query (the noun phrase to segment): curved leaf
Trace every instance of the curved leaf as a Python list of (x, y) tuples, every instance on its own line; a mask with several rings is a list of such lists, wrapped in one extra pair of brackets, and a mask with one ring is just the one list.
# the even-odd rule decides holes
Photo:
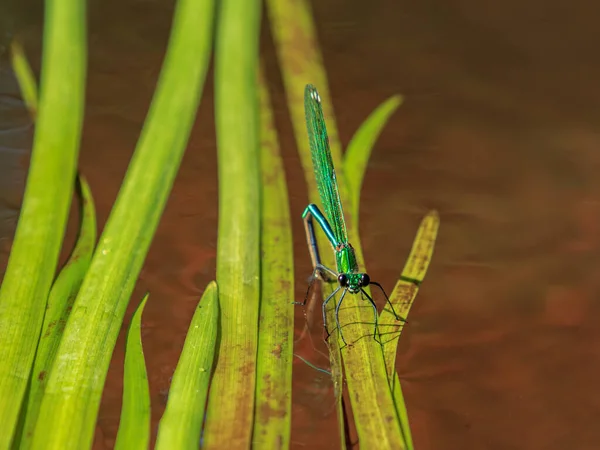
[(183, 449), (199, 449), (204, 415), (210, 379), (212, 373), (218, 332), (219, 314), (218, 291), (216, 282), (212, 281), (207, 287), (200, 301), (192, 319), (178, 364), (172, 379), (166, 408), (159, 425), (157, 440), (155, 450)]
[(34, 428), (36, 423), (49, 374), (55, 359), (63, 332), (77, 294), (90, 264), (96, 241), (96, 217), (92, 194), (85, 178), (80, 174), (78, 178), (81, 215), (81, 221), (78, 239), (71, 255), (53, 285), (49, 297), (41, 335), (34, 363), (26, 410), (26, 416), (23, 435), (21, 440), (20, 449), (24, 450), (30, 447)]
[[(196, 112), (209, 60), (211, 44), (214, 0), (179, 0), (176, 6), (169, 44), (150, 110), (120, 192), (98, 244), (89, 269), (76, 300), (64, 333), (41, 407), (39, 419), (34, 432), (33, 447), (47, 449), (88, 448), (92, 443), (101, 396), (111, 357), (129, 300), (163, 210), (187, 143)], [(85, 17), (74, 19), (85, 24)]]
[(124, 375), (123, 398), (120, 422), (114, 449), (119, 450), (147, 450), (150, 439), (150, 395), (145, 361), (141, 336), (141, 320), (144, 308), (149, 296), (147, 293), (138, 306), (131, 320), (127, 335), (124, 369)]
[(40, 104), (36, 122), (33, 148), (24, 199), (13, 245), (3, 283), (0, 289), (0, 400), (0, 448), (7, 448), (11, 442), (31, 372), (49, 293), (55, 274), (74, 188), (83, 114), (86, 64), (85, 32), (86, 28), (85, 3), (79, 0), (46, 0), (46, 6)]

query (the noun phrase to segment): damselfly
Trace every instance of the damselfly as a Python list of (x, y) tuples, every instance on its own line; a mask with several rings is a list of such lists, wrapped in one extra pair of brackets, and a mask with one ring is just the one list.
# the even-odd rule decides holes
[[(319, 94), (314, 86), (306, 85), (304, 98), (306, 122), (317, 187), (325, 214), (314, 204), (310, 204), (303, 212), (303, 217), (307, 241), (314, 269), (304, 302), (295, 302), (295, 304), (306, 305), (312, 284), (318, 278), (330, 283), (338, 282), (338, 287), (324, 300), (322, 307), (323, 323), (328, 337), (331, 336), (327, 327), (326, 310), (327, 304), (341, 291), (340, 297), (335, 308), (335, 318), (342, 342), (346, 345), (339, 319), (339, 310), (347, 293), (355, 294), (359, 293), (370, 302), (373, 309), (375, 321), (373, 337), (378, 341), (378, 316), (377, 307), (373, 299), (363, 288), (372, 285), (378, 287), (384, 295), (396, 319), (402, 320), (396, 313), (383, 288), (379, 283), (372, 281), (367, 273), (360, 272), (354, 250), (349, 241), (335, 171), (329, 146), (329, 141)], [(320, 226), (334, 250), (336, 263), (336, 270), (324, 266), (321, 261), (315, 234), (314, 221)]]

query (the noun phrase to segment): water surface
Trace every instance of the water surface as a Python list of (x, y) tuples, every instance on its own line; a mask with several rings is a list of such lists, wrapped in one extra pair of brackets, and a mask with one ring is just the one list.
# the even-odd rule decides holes
[[(432, 207), (440, 210), (441, 227), (434, 259), (401, 340), (398, 365), (417, 449), (594, 449), (600, 447), (600, 394), (596, 381), (600, 372), (599, 294), (600, 246), (600, 108), (600, 64), (595, 46), (600, 39), (597, 5), (581, 0), (569, 3), (504, 1), (404, 2), (381, 0), (369, 3), (322, 1), (313, 4), (342, 142), (346, 144), (363, 119), (388, 96), (402, 92), (406, 102), (390, 121), (372, 155), (362, 193), (360, 229), (370, 273), (390, 289), (401, 269), (422, 216)], [(214, 278), (217, 219), (217, 187), (211, 75), (181, 170), (129, 308), (128, 317), (146, 289), (152, 293), (144, 315), (143, 336), (152, 395), (154, 433), (164, 407), (165, 396), (194, 308), (206, 284)], [(101, 225), (106, 220), (138, 137), (162, 62), (171, 20), (172, 1), (109, 1), (92, 9), (87, 109), (80, 166), (93, 188)], [(293, 448), (336, 449), (335, 422), (326, 376), (295, 362)], [(294, 227), (297, 297), (303, 297), (310, 264), (299, 216), (308, 200), (278, 72), (269, 71), (289, 184)], [(99, 413), (95, 449), (113, 448), (121, 402), (124, 336), (119, 337)], [(29, 45), (39, 52), (39, 28), (28, 28)], [(271, 43), (263, 42), (268, 63), (276, 60)], [(303, 328), (302, 311), (297, 310), (297, 330)], [(16, 119), (16, 112), (1, 125)]]

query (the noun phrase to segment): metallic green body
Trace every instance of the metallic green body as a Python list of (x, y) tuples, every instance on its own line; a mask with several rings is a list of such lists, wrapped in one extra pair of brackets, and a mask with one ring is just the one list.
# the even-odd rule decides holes
[(329, 141), (319, 94), (314, 86), (307, 85), (305, 91), (305, 114), (311, 152), (317, 187), (325, 214), (338, 244), (348, 242), (346, 226), (335, 171), (329, 146)]
[[(328, 136), (319, 94), (314, 86), (307, 85), (305, 91), (305, 107), (306, 121), (316, 182), (326, 219), (325, 223), (317, 219), (327, 235), (335, 252), (337, 273), (346, 273), (351, 281), (358, 281), (360, 277), (357, 261), (354, 250), (348, 240), (346, 226), (337, 181), (336, 174), (331, 155)], [(349, 283), (350, 292), (358, 292), (359, 288), (358, 283)], [(305, 217), (309, 209), (308, 207), (304, 214)], [(327, 227), (332, 231), (328, 233)]]
[[(377, 340), (377, 307), (372, 297), (363, 289), (371, 283), (379, 287), (384, 294), (396, 318), (400, 320), (379, 283), (371, 282), (368, 275), (359, 271), (355, 252), (349, 241), (335, 171), (329, 146), (329, 141), (319, 94), (314, 86), (306, 85), (304, 98), (307, 129), (317, 187), (325, 214), (314, 204), (308, 205), (302, 216), (304, 221), (307, 241), (314, 269), (312, 281), (318, 277), (327, 282), (336, 282), (340, 284), (325, 300), (322, 306), (323, 322), (328, 335), (326, 315), (327, 304), (341, 290), (340, 297), (336, 304), (335, 313), (336, 322), (342, 341), (346, 344), (339, 321), (339, 311), (343, 300), (348, 291), (353, 294), (360, 293), (362, 297), (367, 299), (373, 308), (375, 324), (374, 336)], [(316, 239), (313, 220), (317, 222), (327, 237), (335, 253), (337, 272), (322, 264)], [(310, 285), (305, 300), (296, 304), (306, 305)]]

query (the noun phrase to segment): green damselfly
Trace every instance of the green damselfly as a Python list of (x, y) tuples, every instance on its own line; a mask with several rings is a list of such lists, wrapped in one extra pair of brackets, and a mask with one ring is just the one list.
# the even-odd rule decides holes
[[(378, 316), (377, 307), (373, 299), (363, 288), (372, 285), (378, 287), (384, 295), (396, 319), (402, 320), (395, 311), (381, 284), (370, 280), (368, 273), (360, 272), (354, 250), (349, 241), (335, 171), (329, 146), (329, 141), (320, 97), (316, 88), (310, 84), (306, 86), (304, 95), (306, 122), (316, 182), (324, 213), (314, 204), (309, 204), (302, 214), (307, 241), (314, 269), (304, 301), (294, 304), (306, 305), (313, 282), (319, 278), (328, 283), (338, 283), (338, 287), (325, 299), (322, 306), (323, 324), (328, 337), (331, 336), (327, 327), (326, 308), (328, 303), (338, 292), (343, 291), (335, 307), (335, 318), (342, 342), (346, 345), (339, 319), (339, 311), (345, 296), (349, 291), (352, 295), (359, 293), (370, 302), (373, 309), (375, 321), (373, 337), (378, 341)], [(320, 226), (334, 250), (337, 271), (322, 265), (315, 234), (314, 221)]]

